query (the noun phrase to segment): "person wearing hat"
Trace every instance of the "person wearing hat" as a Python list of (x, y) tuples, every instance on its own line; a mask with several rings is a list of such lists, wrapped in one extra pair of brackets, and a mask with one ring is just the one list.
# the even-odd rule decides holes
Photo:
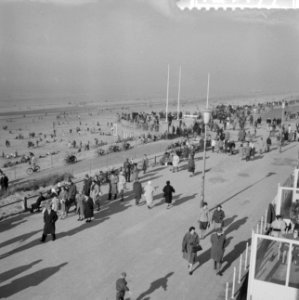
[(47, 202), (44, 210), (43, 211), (44, 226), (42, 235), (41, 242), (45, 242), (47, 235), (50, 234), (52, 235), (52, 239), (53, 241), (56, 239), (55, 230), (56, 232), (55, 223), (57, 221), (58, 217), (56, 213), (51, 207), (51, 202)]
[(212, 217), (212, 221), (214, 224), (214, 228), (215, 230), (223, 227), (224, 217), (225, 219), (225, 214), (223, 210), (221, 205), (218, 205), (216, 209), (217, 210), (214, 210)]
[(195, 231), (195, 227), (191, 226), (189, 229), (189, 231), (185, 234), (182, 242), (182, 246), (183, 258), (187, 260), (188, 261), (188, 265), (189, 275), (193, 275), (193, 265), (196, 261), (197, 257), (197, 250), (198, 252), (200, 247), (201, 248), (199, 244), (199, 237), (197, 233)]
[(214, 270), (216, 270), (216, 274), (220, 276), (222, 276), (223, 275), (221, 271), (222, 262), (224, 254), (225, 246), (225, 239), (226, 241), (222, 228), (218, 228), (211, 236), (211, 257), (214, 261)]
[(121, 273), (121, 278), (117, 279), (116, 284), (116, 300), (124, 300), (126, 291), (129, 291), (129, 289), (127, 285), (126, 277), (126, 273), (124, 272)]

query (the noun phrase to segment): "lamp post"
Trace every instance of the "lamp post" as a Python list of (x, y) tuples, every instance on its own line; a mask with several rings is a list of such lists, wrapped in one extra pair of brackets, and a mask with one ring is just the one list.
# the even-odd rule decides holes
[(210, 76), (208, 73), (208, 79), (207, 96), (206, 109), (203, 113), (204, 131), (205, 129), (204, 138), (204, 142), (203, 161), (203, 171), (201, 181), (201, 192), (200, 196), (201, 202), (201, 206), (202, 208), (205, 198), (205, 177), (206, 159), (206, 149), (207, 131), (207, 125), (209, 124), (210, 118), (211, 112), (210, 114), (208, 101), (209, 97), (209, 82)]

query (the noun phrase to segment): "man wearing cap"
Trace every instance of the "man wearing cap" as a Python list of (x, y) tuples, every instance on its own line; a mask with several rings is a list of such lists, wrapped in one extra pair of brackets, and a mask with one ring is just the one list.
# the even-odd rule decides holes
[(199, 211), (199, 221), (198, 219), (199, 225), (199, 230), (200, 228), (199, 235), (200, 239), (204, 239), (207, 228), (210, 226), (210, 213), (208, 207), (207, 202), (203, 202), (203, 206)]
[(225, 237), (223, 233), (223, 229), (222, 228), (218, 228), (211, 236), (211, 245), (212, 243), (211, 250), (211, 259), (215, 260), (214, 261), (214, 269), (216, 270), (216, 274), (220, 276), (222, 276), (223, 275), (221, 271), (222, 262), (224, 254), (225, 244)]
[(217, 210), (214, 210), (212, 217), (212, 221), (214, 224), (214, 229), (222, 228), (223, 227), (223, 223), (225, 216), (225, 214), (223, 210), (221, 205), (218, 205), (216, 209)]
[(129, 288), (127, 287), (126, 274), (127, 273), (123, 272), (121, 274), (121, 278), (117, 279), (116, 284), (116, 300), (124, 300), (125, 295), (126, 291), (129, 291)]

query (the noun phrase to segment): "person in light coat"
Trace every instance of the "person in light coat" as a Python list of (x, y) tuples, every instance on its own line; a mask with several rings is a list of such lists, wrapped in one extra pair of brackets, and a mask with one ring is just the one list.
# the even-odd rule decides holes
[(172, 164), (173, 166), (172, 171), (174, 172), (178, 172), (178, 168), (180, 160), (179, 155), (178, 157), (177, 153), (174, 153), (172, 160)]
[(150, 209), (152, 208), (153, 200), (154, 189), (152, 185), (151, 181), (148, 181), (147, 185), (144, 188), (144, 195), (146, 202), (148, 208)]
[(92, 198), (94, 205), (94, 207), (97, 207), (98, 212), (100, 209), (100, 198), (102, 194), (100, 186), (100, 183), (95, 179), (97, 178), (93, 178), (92, 181), (90, 193), (90, 197)]
[(120, 201), (124, 201), (124, 192), (126, 188), (126, 179), (124, 175), (124, 172), (121, 171), (119, 175), (118, 180), (117, 187), (120, 198), (121, 198)]

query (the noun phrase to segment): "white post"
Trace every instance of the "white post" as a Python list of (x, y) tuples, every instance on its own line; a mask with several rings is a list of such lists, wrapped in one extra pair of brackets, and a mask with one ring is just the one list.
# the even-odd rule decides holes
[(261, 224), (260, 233), (263, 234), (264, 232), (264, 218), (262, 215), (261, 220)]
[(209, 97), (209, 93), (210, 79), (210, 75), (208, 72), (208, 77), (207, 92), (207, 98), (206, 105), (206, 109), (208, 109), (209, 103), (208, 105)]
[(232, 286), (231, 299), (234, 299), (235, 290), (235, 286), (236, 272), (236, 267), (234, 267), (233, 279)]
[(180, 64), (179, 77), (179, 82), (178, 93), (178, 97), (177, 112), (177, 120), (179, 120), (180, 106), (180, 97), (181, 81), (181, 66)]
[(248, 246), (249, 246), (247, 241), (246, 246), (245, 259), (244, 270), (246, 271), (248, 263)]
[(259, 234), (259, 224), (257, 222), (256, 233)]
[(169, 65), (168, 63), (167, 83), (167, 89), (166, 104), (166, 122), (168, 125), (168, 106), (169, 90), (169, 74), (170, 70)]
[(242, 271), (242, 262), (243, 256), (241, 253), (239, 263), (239, 270), (238, 283), (240, 284), (241, 283)]
[(266, 209), (265, 214), (265, 233), (267, 229), (267, 219), (268, 213), (268, 209)]
[(225, 300), (228, 300), (229, 284), (230, 283), (226, 282), (225, 296)]

